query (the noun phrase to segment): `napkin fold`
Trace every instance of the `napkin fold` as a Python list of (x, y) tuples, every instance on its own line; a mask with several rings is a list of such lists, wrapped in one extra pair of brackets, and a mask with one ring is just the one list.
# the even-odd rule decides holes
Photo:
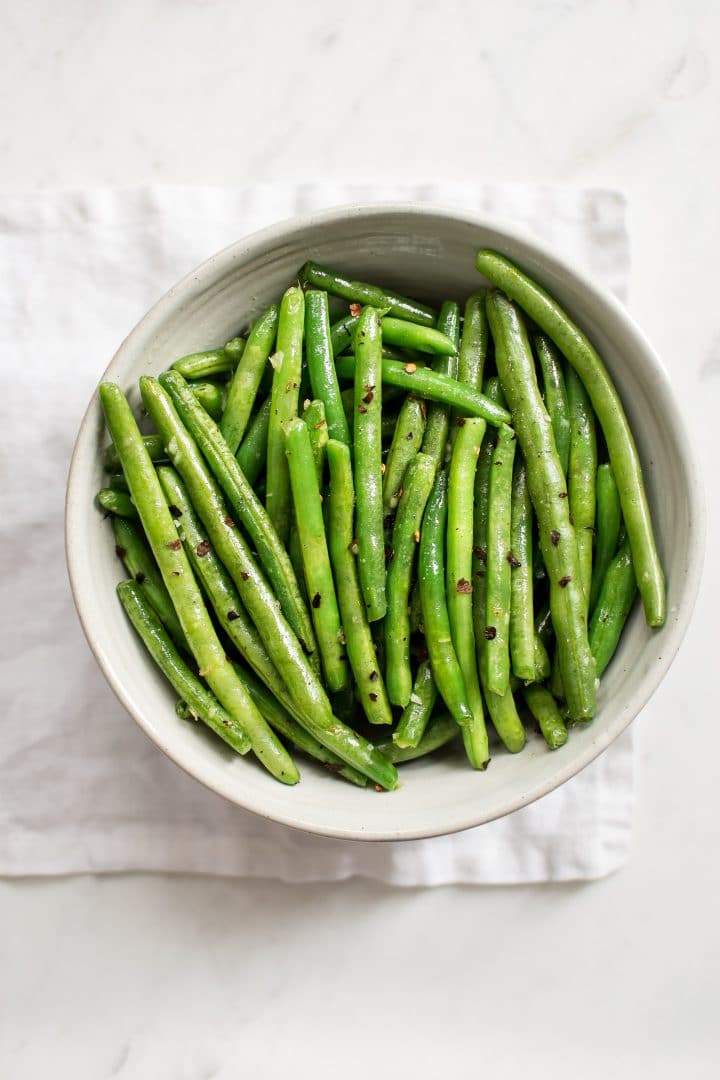
[(631, 730), (573, 780), (536, 803), (508, 817), (462, 834), (422, 841), (381, 844), (324, 839), (272, 824), (228, 803), (182, 773), (138, 729), (110, 692), (82, 636), (67, 584), (63, 548), (63, 499), (68, 463), (80, 417), (110, 357), (125, 334), (167, 288), (212, 252), (266, 224), (326, 206), (392, 200), (437, 203), (512, 220), (528, 228), (624, 298), (629, 264), (624, 198), (614, 191), (518, 185), (472, 184), (363, 185), (318, 183), (215, 188), (148, 188), (0, 196), (0, 365), (4, 375), (0, 407), (2, 490), (0, 531), (3, 601), (0, 617), (0, 698), (3, 720), (0, 744), (0, 875), (39, 875), (142, 870), (270, 877), (290, 882), (345, 879), (355, 874), (405, 886), (459, 883), (513, 883), (597, 878), (619, 868), (628, 857), (632, 823), (633, 755)]

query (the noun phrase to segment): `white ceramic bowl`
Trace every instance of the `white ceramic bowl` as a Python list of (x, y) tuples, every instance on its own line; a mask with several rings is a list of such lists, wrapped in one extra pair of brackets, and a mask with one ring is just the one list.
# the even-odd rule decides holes
[(513, 757), (496, 747), (488, 772), (475, 773), (453, 752), (404, 765), (400, 790), (381, 795), (339, 781), (300, 756), (302, 781), (293, 788), (284, 787), (249, 760), (233, 755), (199, 725), (179, 721), (174, 710), (175, 694), (154, 667), (120, 608), (114, 588), (122, 573), (109, 526), (94, 506), (94, 495), (103, 483), (100, 450), (107, 440), (97, 399), (92, 400), (80, 428), (67, 485), (66, 542), (70, 580), (84, 632), (108, 681), (133, 718), (166, 754), (205, 785), (245, 808), (276, 821), (324, 835), (367, 840), (409, 839), (448, 833), (485, 823), (542, 797), (580, 771), (615, 740), (646, 703), (664, 677), (687, 628), (699, 584), (704, 545), (704, 508), (698, 467), (664, 369), (645, 338), (624, 309), (612, 296), (559, 259), (544, 245), (511, 227), (454, 212), (408, 204), (338, 209), (279, 224), (236, 243), (214, 256), (174, 287), (147, 314), (120, 347), (104, 375), (129, 391), (133, 405), (138, 405), (137, 379), (144, 373), (158, 374), (180, 355), (222, 344), (280, 294), (309, 257), (359, 278), (382, 283), (409, 295), (436, 302), (448, 297), (462, 300), (484, 282), (473, 266), (478, 247), (493, 247), (519, 263), (560, 301), (600, 349), (622, 397), (640, 450), (658, 542), (668, 581), (668, 620), (663, 630), (649, 631), (639, 605), (634, 609), (618, 651), (600, 686), (598, 714), (590, 726), (573, 729), (567, 745), (551, 754), (540, 737), (530, 737), (525, 751)]

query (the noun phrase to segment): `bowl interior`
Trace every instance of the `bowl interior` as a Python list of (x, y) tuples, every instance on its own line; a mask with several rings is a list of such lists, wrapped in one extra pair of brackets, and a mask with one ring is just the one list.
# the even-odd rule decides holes
[(181, 354), (222, 344), (281, 293), (308, 257), (327, 263), (357, 278), (377, 281), (424, 300), (464, 299), (484, 282), (473, 266), (478, 247), (493, 246), (519, 263), (552, 292), (591, 337), (603, 356), (622, 396), (640, 451), (661, 554), (668, 579), (668, 622), (661, 631), (649, 631), (636, 605), (615, 658), (602, 681), (597, 719), (585, 729), (574, 729), (566, 746), (550, 754), (540, 737), (530, 737), (524, 753), (513, 757), (495, 745), (491, 766), (484, 775), (471, 771), (454, 751), (404, 766), (402, 788), (384, 798), (334, 779), (301, 757), (302, 783), (288, 790), (247, 759), (236, 758), (199, 725), (180, 722), (174, 712), (174, 695), (138, 642), (116, 599), (114, 587), (122, 575), (109, 524), (94, 508), (94, 494), (104, 484), (99, 452), (107, 441), (97, 400), (92, 400), (79, 434), (69, 478), (66, 531), (71, 582), (85, 633), (111, 685), (133, 716), (160, 747), (195, 777), (240, 805), (281, 822), (333, 836), (369, 839), (399, 839), (442, 834), (488, 821), (545, 794), (586, 765), (626, 727), (659, 684), (682, 639), (697, 592), (704, 534), (698, 473), (664, 371), (646, 341), (619, 304), (552, 255), (545, 247), (509, 228), (447, 212), (409, 207), (375, 207), (331, 212), (273, 228), (230, 247), (204, 264), (167, 294), (122, 344), (106, 373), (138, 402), (137, 379), (144, 373), (158, 374)]

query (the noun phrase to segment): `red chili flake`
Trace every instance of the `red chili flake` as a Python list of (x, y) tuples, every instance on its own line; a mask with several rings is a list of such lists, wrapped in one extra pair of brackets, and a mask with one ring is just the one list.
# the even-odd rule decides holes
[(119, 545), (116, 545), (115, 550), (116, 554), (122, 559), (124, 559), (127, 553), (125, 548)]
[(520, 559), (519, 561), (512, 551), (507, 552), (507, 560), (512, 568), (519, 568), (521, 565)]
[(496, 627), (492, 626), (486, 626), (484, 632), (484, 636), (487, 640), (491, 640), (495, 638), (497, 632)]
[(487, 563), (487, 552), (485, 548), (479, 547), (473, 547), (473, 553), (477, 559), (483, 563)]
[(138, 584), (142, 584), (145, 580), (146, 576), (143, 572), (139, 571), (135, 576), (135, 580)]
[(241, 577), (243, 581), (245, 581), (249, 580), (250, 576), (251, 575), (247, 572), (241, 572)]
[(175, 539), (177, 540), (170, 541), (166, 543), (166, 547), (171, 550), (178, 551), (181, 547), (181, 543), (180, 539)]
[(321, 595), (318, 591), (312, 598), (312, 607), (317, 610), (321, 604)]
[(459, 427), (461, 427), (465, 425), (466, 419), (463, 417), (457, 417), (455, 421), (456, 425)]
[(350, 314), (354, 317), (360, 316), (362, 309), (362, 305), (356, 302), (354, 302), (349, 304)]
[(456, 592), (460, 594), (470, 594), (474, 591), (472, 584), (468, 580), (464, 578), (460, 578), (456, 585)]
[(225, 516), (224, 521), (224, 522), (227, 526), (231, 528), (234, 527), (234, 520), (229, 516)]
[(558, 546), (559, 542), (561, 538), (561, 533), (557, 530), (551, 530), (550, 537), (551, 541), (554, 546)]
[(210, 551), (210, 543), (207, 539), (202, 541), (197, 545), (196, 552), (199, 557), (203, 557), (207, 555)]
[(370, 681), (378, 681), (379, 677), (378, 672), (374, 670), (370, 673), (369, 677)]
[(177, 506), (173, 504), (169, 504), (168, 509), (170, 513), (173, 518), (178, 518), (182, 516), (182, 512)]
[(366, 414), (367, 412), (367, 408), (363, 405), (361, 404), (358, 408), (358, 412), (361, 414)]
[(565, 588), (572, 580), (571, 576), (567, 575), (559, 579), (558, 583), (560, 587)]
[(228, 621), (232, 621), (236, 620), (240, 617), (238, 612), (233, 609), (231, 609), (227, 614)]
[(374, 397), (374, 389), (369, 389), (365, 395), (362, 400), (367, 404), (369, 404), (373, 401)]
[(314, 430), (318, 430), (325, 426), (326, 426), (326, 420), (323, 419), (315, 424), (314, 425)]
[(558, 493), (559, 497), (563, 499), (568, 497), (568, 495), (567, 491), (563, 492)]
[(376, 784), (374, 785), (376, 792), (383, 792), (384, 788), (380, 785)]
[(378, 701), (378, 697), (377, 693), (372, 692), (370, 693), (369, 694), (369, 699), (374, 702)]
[(404, 371), (409, 374), (414, 373), (417, 369), (417, 364), (410, 362), (404, 366)]

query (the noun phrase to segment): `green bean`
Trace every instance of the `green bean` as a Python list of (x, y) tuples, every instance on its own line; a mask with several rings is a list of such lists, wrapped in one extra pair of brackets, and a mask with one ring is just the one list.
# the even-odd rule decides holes
[(425, 454), (419, 453), (408, 467), (404, 490), (400, 500), (392, 535), (392, 558), (388, 566), (387, 587), (387, 610), (385, 626), (388, 695), (393, 704), (407, 707), (412, 691), (412, 679), (409, 648), (410, 642), (409, 597), (415, 549), (419, 538), (424, 511), (433, 486), (436, 471), (434, 462)]
[(592, 568), (596, 494), (595, 489), (595, 479), (597, 467), (597, 452), (594, 415), (589, 400), (582, 383), (574, 370), (569, 368), (567, 378), (567, 386), (571, 425), (571, 441), (567, 485), (570, 514), (574, 525), (579, 555), (581, 581), (586, 601), (586, 609), (589, 604)]
[(422, 615), (418, 583), (416, 579), (412, 584), (409, 601), (409, 613), (411, 632), (423, 632)]
[(596, 516), (597, 524), (597, 537), (591, 584), (589, 608), (592, 614), (607, 570), (617, 549), (622, 515), (618, 490), (611, 467), (608, 462), (599, 466), (597, 473), (596, 486), (597, 508)]
[(554, 439), (563, 472), (567, 475), (570, 455), (571, 430), (570, 411), (562, 360), (551, 340), (543, 334), (538, 333), (533, 336), (533, 344), (539, 363), (543, 379), (544, 399), (551, 420)]
[(355, 331), (359, 317), (359, 312), (356, 314), (351, 312), (333, 324), (330, 330), (330, 340), (332, 352), (334, 357), (340, 356), (343, 352), (352, 347), (354, 339)]
[(448, 489), (447, 554), (447, 600), (452, 639), (465, 685), (468, 703), (472, 713), (472, 721), (464, 725), (462, 731), (467, 757), (474, 769), (486, 769), (489, 759), (488, 740), (477, 668), (472, 611), (472, 580), (474, 489), (476, 468), (486, 425), (482, 419), (465, 419), (458, 429), (451, 460)]
[(426, 642), (435, 682), (439, 692), (457, 723), (462, 727), (473, 720), (462, 672), (452, 641), (445, 588), (444, 548), (447, 513), (448, 481), (446, 472), (442, 470), (437, 474), (425, 512), (420, 543), (418, 577)]
[(99, 507), (109, 514), (124, 518), (133, 521), (137, 521), (139, 516), (130, 495), (110, 488), (104, 488), (99, 491), (96, 497)]
[(344, 649), (341, 643), (342, 634), (339, 609), (332, 574), (323, 518), (322, 503), (308, 427), (302, 420), (296, 419), (285, 425), (286, 451), (290, 468), (291, 487), (295, 509), (295, 522), (298, 533), (306, 586), (311, 602), (312, 615), (327, 686), (331, 692), (342, 691), (348, 684), (348, 672)]
[(381, 433), (383, 444), (388, 444), (392, 441), (397, 423), (397, 416), (390, 414), (384, 414), (381, 423)]
[[(296, 783), (300, 777), (291, 758), (265, 722), (234, 673), (215, 631), (180, 540), (152, 463), (144, 447), (139, 431), (123, 393), (114, 383), (102, 383), (100, 389), (100, 399), (111, 436), (117, 448), (126, 477), (146, 535), (179, 619), (180, 625), (200, 671), (218, 700), (248, 735), (254, 752), (272, 775), (286, 783)], [(146, 376), (140, 383), (152, 382)]]
[(251, 743), (243, 725), (222, 706), (191, 671), (166, 632), (156, 613), (139, 585), (132, 581), (118, 583), (117, 594), (127, 615), (151, 656), (178, 694), (182, 695), (192, 716), (201, 720), (239, 754), (246, 755), (251, 748)]
[(306, 657), (307, 642), (298, 639), (284, 616), (278, 600), (260, 572), (247, 544), (230, 517), (218, 486), (205, 463), (196, 444), (183, 425), (168, 394), (156, 380), (145, 377), (139, 382), (144, 403), (159, 430), (164, 432), (174, 465), (184, 482), (193, 505), (205, 528), (209, 542), (227, 569), (251, 618), (255, 624), (280, 675), (300, 710), (331, 722), (331, 711), (329, 701)]
[(396, 730), (392, 739), (400, 749), (409, 749), (417, 747), (422, 739), (437, 700), (437, 691), (429, 661), (424, 659), (418, 667), (408, 703), (404, 709)]
[[(362, 783), (363, 777), (350, 766), (343, 765), (342, 759), (328, 750), (304, 728), (312, 725), (295, 704), (254, 627), (249, 620), (237, 590), (223, 564), (204, 539), (204, 534), (184, 486), (174, 469), (161, 466), (158, 473), (166, 497), (180, 527), (180, 536), (193, 569), (225, 632), (244, 660), (262, 681), (267, 689), (260, 688), (247, 670), (237, 672), (267, 722), (312, 756), (329, 765), (342, 765), (340, 773), (357, 784)], [(278, 709), (289, 715), (292, 728), (280, 726)]]
[(384, 682), (381, 676), (370, 629), (362, 599), (353, 549), (355, 545), (353, 526), (354, 498), (352, 468), (349, 449), (345, 443), (335, 440), (329, 440), (327, 450), (330, 478), (330, 489), (328, 523), (330, 551), (348, 657), (358, 691), (361, 706), (370, 723), (392, 723), (392, 715)]
[(324, 404), (320, 399), (309, 402), (304, 409), (302, 418), (308, 429), (318, 487), (322, 492), (327, 445), (329, 436)]
[(525, 681), (533, 681), (536, 671), (536, 645), (534, 623), (533, 581), (532, 566), (532, 506), (530, 498), (524, 461), (520, 457), (515, 463), (512, 485), (511, 524), (511, 596), (509, 633), (512, 670), (517, 677)]
[(325, 291), (307, 290), (305, 297), (305, 328), (306, 358), (313, 395), (323, 402), (329, 437), (345, 442), (350, 446), (350, 432), (342, 404), (335, 366), (328, 311), (328, 297)]
[(267, 447), (266, 507), (271, 521), (281, 541), (287, 543), (290, 526), (290, 511), (291, 507), (289, 474), (284, 444), (284, 424), (297, 415), (302, 368), (302, 351), (304, 320), (304, 300), (302, 290), (297, 287), (292, 287), (285, 291), (281, 304), (277, 334), (277, 366), (274, 372), (272, 387), (272, 398)]
[(401, 407), (397, 420), (390, 449), (385, 464), (385, 470), (383, 478), (383, 511), (385, 519), (394, 514), (401, 496), (407, 468), (420, 449), (425, 428), (425, 405), (413, 396), (408, 396)]
[(489, 331), (485, 309), (485, 292), (470, 296), (465, 304), (463, 328), (459, 347), (457, 377), (458, 381), (477, 390), (482, 389), (483, 375), (489, 340)]
[[(449, 402), (436, 401), (428, 409), (422, 451), (435, 461), (436, 472), (445, 461), (448, 448), (449, 416)], [(459, 343), (460, 327), (460, 308), (455, 302), (447, 301), (442, 304), (437, 321), (437, 329), (451, 340), (456, 347)], [(457, 352), (436, 359), (429, 374), (436, 374), (440, 379), (455, 379), (457, 374)], [(414, 363), (403, 364), (397, 373), (406, 380), (410, 379), (411, 383), (405, 388), (415, 393), (415, 378), (418, 373), (423, 377), (426, 370)], [(422, 389), (417, 389), (418, 396), (424, 396)], [(386, 378), (385, 369), (382, 376)]]
[(559, 710), (551, 693), (544, 686), (534, 684), (525, 687), (523, 693), (527, 705), (538, 724), (548, 746), (552, 751), (564, 745), (568, 737), (567, 728)]
[(120, 492), (127, 494), (129, 493), (129, 488), (126, 480), (123, 474), (121, 472), (110, 475), (108, 482), (108, 487), (111, 491)]
[(457, 343), (440, 330), (401, 319), (382, 316), (382, 338), (384, 343), (403, 349), (408, 348), (435, 355), (448, 356), (454, 356), (457, 351)]
[(188, 647), (169, 594), (162, 580), (160, 573), (140, 527), (134, 523), (118, 517), (113, 517), (112, 523), (116, 546), (116, 552), (123, 562), (128, 572), (139, 586), (145, 598), (152, 607), (177, 645), (186, 651)]
[(357, 349), (354, 386), (354, 416), (355, 488), (357, 495), (356, 514), (357, 518), (358, 566), (361, 588), (369, 622), (383, 618), (386, 608), (385, 583), (385, 553), (383, 523), (382, 484), (382, 442), (381, 425), (382, 403), (381, 368), (381, 334), (379, 314), (375, 308), (366, 306), (359, 320), (356, 333)]
[[(203, 380), (216, 375), (232, 372), (236, 367), (242, 353), (242, 350), (229, 352), (222, 348), (203, 352), (198, 352), (181, 357), (171, 365), (172, 369), (177, 371), (188, 381)], [(243, 349), (245, 344), (243, 340)]]
[[(464, 416), (478, 416), (495, 426), (509, 422), (510, 416), (506, 410), (488, 400), (485, 395), (447, 375), (437, 367), (433, 369), (415, 364), (383, 359), (381, 373), (382, 384), (396, 387), (437, 404), (437, 408), (428, 409), (425, 439), (438, 428), (442, 435), (442, 425), (437, 421), (433, 422), (432, 417), (440, 415), (440, 410), (451, 406)], [(354, 378), (356, 358), (349, 354), (336, 359), (336, 368), (339, 376), (345, 379)], [(434, 434), (432, 444), (440, 444), (440, 437)]]
[(511, 510), (513, 467), (516, 444), (515, 432), (505, 425), (499, 429), (490, 476), (487, 523), (487, 552), (485, 590), (486, 596), (485, 655), (487, 686), (492, 693), (502, 696), (509, 686), (510, 672), (509, 637), (511, 594)]
[(595, 659), (598, 678), (603, 674), (614, 654), (637, 591), (637, 582), (629, 544), (627, 539), (608, 567), (591, 620), (589, 633), (591, 650)]
[(341, 297), (347, 301), (372, 306), (381, 310), (386, 310), (391, 314), (422, 325), (431, 326), (435, 325), (436, 315), (433, 309), (391, 291), (366, 283), (348, 280), (336, 272), (309, 260), (301, 270), (301, 277), (307, 284)]
[(224, 631), (243, 658), (285, 705), (287, 692), (281, 679), (243, 605), (236, 587), (220, 559), (206, 538), (206, 534), (194, 510), (186, 488), (175, 470), (168, 466), (161, 466), (157, 471), (170, 510), (178, 525), (180, 537), (193, 570)]
[(554, 637), (549, 605), (545, 603), (535, 617), (534, 621), (535, 639), (535, 667), (534, 682), (541, 682), (547, 679), (551, 673), (550, 661), (548, 651)]
[(187, 385), (178, 373), (168, 372), (160, 377), (159, 383), (170, 396), (182, 421), (204, 456), (211, 470), (221, 486), (235, 514), (255, 546), (260, 562), (279, 601), (284, 615), (294, 632), (312, 652), (314, 644), (312, 625), (305, 607), (289, 557), (273, 527), (270, 517), (263, 507), (223, 438), (219, 428), (196, 403)]
[[(153, 462), (157, 461), (166, 460), (168, 456), (163, 443), (162, 438), (156, 434), (142, 436), (143, 443), (149, 456)], [(110, 443), (104, 453), (104, 467), (107, 472), (117, 472), (120, 468), (120, 459), (116, 448), (113, 443)]]
[(443, 714), (434, 718), (423, 737), (414, 747), (402, 747), (393, 739), (387, 739), (376, 745), (386, 756), (395, 763), (403, 763), (432, 753), (457, 737), (458, 727), (452, 716), (448, 714)]
[[(516, 707), (511, 689), (501, 696), (490, 691), (487, 682), (487, 666), (485, 660), (485, 651), (488, 640), (485, 635), (486, 625), (487, 518), (489, 497), (490, 476), (497, 438), (497, 430), (487, 428), (478, 459), (475, 483), (473, 545), (473, 621), (479, 673), (488, 713), (498, 735), (509, 752), (519, 752), (525, 744), (525, 732)], [(494, 402), (504, 406), (504, 398), (498, 377), (491, 377), (485, 384), (485, 393)]]
[(533, 556), (532, 560), (533, 568), (533, 578), (536, 583), (544, 581), (547, 577), (547, 573), (542, 554), (539, 538), (539, 536), (535, 536), (533, 547)]
[(254, 486), (259, 478), (266, 460), (267, 441), (271, 406), (271, 399), (269, 396), (263, 403), (248, 427), (246, 434), (236, 454), (236, 459), (248, 482)]
[(192, 391), (198, 401), (213, 420), (219, 421), (223, 411), (223, 389), (218, 384), (209, 382), (197, 382), (191, 384)]
[(528, 314), (556, 344), (580, 377), (586, 389), (604, 435), (618, 488), (647, 622), (652, 628), (664, 624), (666, 609), (665, 580), (656, 547), (639, 458), (630, 427), (618, 394), (600, 357), (587, 338), (562, 309), (547, 293), (506, 259), (496, 253), (486, 250), (478, 253), (477, 268), (525, 309)]
[(236, 364), (240, 359), (243, 353), (247, 343), (246, 337), (239, 335), (230, 340), (224, 345), (223, 350), (227, 356)]
[(278, 306), (273, 304), (254, 324), (230, 385), (225, 406), (220, 423), (220, 430), (232, 453), (236, 454), (246, 430), (257, 395), (259, 386), (275, 342), (278, 323)]
[(566, 484), (552, 434), (551, 422), (543, 403), (535, 375), (534, 361), (523, 320), (516, 306), (497, 290), (492, 290), (487, 299), (488, 318), (495, 343), (495, 357), (500, 379), (512, 413), (517, 437), (525, 458), (529, 490), (538, 521), (541, 547), (550, 582), (550, 605), (558, 646), (560, 668), (571, 718), (577, 720), (591, 720), (595, 710), (595, 679), (594, 662), (588, 646), (585, 597), (583, 593), (575, 532), (570, 522)]
[(325, 766), (328, 770), (341, 776), (358, 786), (365, 787), (368, 779), (361, 773), (343, 762), (341, 758), (325, 747), (299, 724), (287, 709), (278, 700), (271, 691), (249, 671), (234, 664), (236, 672), (243, 682), (257, 707), (271, 727), (305, 753)]

